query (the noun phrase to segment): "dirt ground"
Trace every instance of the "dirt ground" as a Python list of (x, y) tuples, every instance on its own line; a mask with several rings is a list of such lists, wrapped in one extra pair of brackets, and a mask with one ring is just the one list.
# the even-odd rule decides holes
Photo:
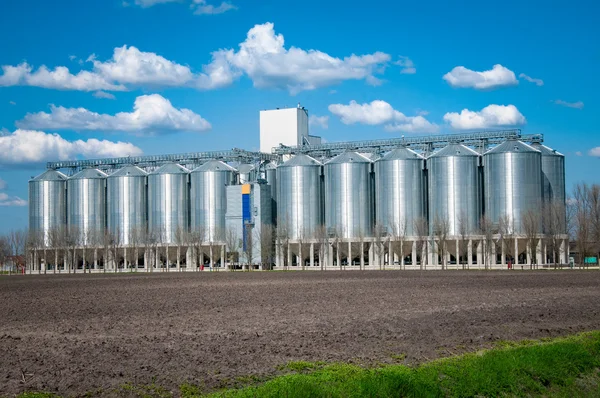
[(413, 363), (486, 347), (498, 340), (550, 337), (600, 328), (600, 271), (502, 271), (498, 272), (450, 271), (329, 271), (325, 272), (175, 273), (119, 275), (0, 276), (0, 396), (12, 395), (25, 390), (42, 390), (68, 395), (97, 391), (102, 395), (126, 383), (145, 385), (156, 383), (174, 391), (184, 382), (202, 385), (207, 389), (236, 385), (241, 376), (254, 375), (260, 377), (277, 373), (277, 366), (292, 361), (343, 361), (369, 365), (394, 362)]

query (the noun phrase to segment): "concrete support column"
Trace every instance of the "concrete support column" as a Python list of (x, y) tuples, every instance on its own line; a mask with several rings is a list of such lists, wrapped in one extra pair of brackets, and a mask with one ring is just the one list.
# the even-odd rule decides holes
[(455, 269), (457, 269), (458, 270), (460, 266), (460, 247), (459, 240), (457, 239), (455, 239), (455, 266), (456, 264)]
[(435, 242), (430, 240), (429, 239), (427, 245), (426, 243), (427, 251), (427, 264), (431, 266), (432, 270), (433, 269), (437, 268), (437, 259), (436, 259), (435, 263), (433, 258), (434, 256), (435, 247)]
[(473, 242), (470, 238), (468, 241), (467, 250), (467, 268), (470, 269), (472, 265), (473, 247)]
[(501, 265), (503, 269), (505, 269), (507, 268), (506, 263), (506, 258), (505, 245), (504, 240), (501, 244)]
[(490, 263), (490, 269), (496, 268), (497, 260), (497, 250), (495, 242), (492, 241), (492, 246)]
[(292, 258), (291, 245), (292, 244), (288, 243), (287, 252), (287, 265), (289, 268), (292, 264)]
[(518, 248), (518, 240), (515, 236), (514, 241), (514, 263), (517, 264), (518, 264), (519, 251)]
[(327, 261), (325, 265), (326, 266), (331, 265), (329, 266), (333, 266), (333, 246), (330, 246), (328, 243), (327, 245)]
[(315, 264), (314, 247), (314, 243), (310, 243), (310, 251), (309, 260), (309, 264), (312, 270)]
[(128, 265), (127, 246), (123, 248), (124, 252), (124, 271), (127, 271)]
[(481, 269), (482, 260), (483, 242), (484, 241), (479, 241), (476, 252), (476, 258), (477, 268), (480, 269)]
[(341, 242), (338, 242), (336, 245), (336, 265), (341, 269), (342, 269), (341, 260), (341, 255), (340, 250)]
[(177, 272), (181, 272), (180, 256), (181, 254), (181, 248), (178, 244), (177, 249), (177, 253), (176, 266)]
[(414, 241), (412, 242), (411, 255), (411, 265), (414, 270), (416, 268), (417, 258), (417, 245), (416, 241)]
[(400, 262), (399, 266), (401, 270), (405, 270), (405, 264), (404, 245), (405, 241), (402, 241), (400, 245)]
[(360, 268), (363, 269), (365, 268), (364, 253), (364, 243), (362, 240), (360, 243)]
[(348, 242), (347, 261), (347, 265), (352, 265), (352, 244), (350, 240)]
[(369, 247), (368, 253), (369, 263), (370, 267), (373, 267), (375, 265), (374, 254), (374, 243), (371, 243)]
[[(540, 263), (540, 264), (545, 265), (547, 264), (547, 246), (546, 242), (542, 241), (543, 242), (542, 247), (542, 260)], [(556, 259), (553, 259), (556, 266)]]
[(225, 255), (226, 257), (225, 250), (225, 245), (221, 245), (220, 256), (220, 265), (223, 269), (227, 269), (225, 267)]
[(543, 249), (544, 244), (542, 240), (540, 239), (539, 239), (536, 245), (535, 251), (536, 261), (536, 268), (539, 268), (539, 266), (545, 264), (545, 262), (542, 257)]

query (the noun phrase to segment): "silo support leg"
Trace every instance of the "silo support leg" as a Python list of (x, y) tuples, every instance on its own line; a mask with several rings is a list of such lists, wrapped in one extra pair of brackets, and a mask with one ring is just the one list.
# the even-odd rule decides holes
[(517, 264), (518, 264), (519, 253), (518, 248), (518, 239), (516, 238), (514, 238), (514, 263)]
[(315, 264), (314, 247), (314, 243), (311, 243), (310, 246), (310, 265), (311, 269), (313, 268)]
[(364, 242), (360, 242), (360, 268), (364, 270), (365, 266), (364, 257)]

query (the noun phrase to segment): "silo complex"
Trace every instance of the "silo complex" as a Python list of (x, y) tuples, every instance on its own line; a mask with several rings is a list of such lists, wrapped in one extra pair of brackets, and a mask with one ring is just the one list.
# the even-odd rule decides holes
[(202, 231), (203, 237), (208, 241), (218, 241), (223, 239), (225, 235), (225, 217), (227, 208), (226, 187), (235, 183), (235, 169), (232, 167), (218, 160), (211, 160), (191, 171), (190, 177), (190, 202), (191, 218), (190, 231)]
[(66, 189), (67, 176), (55, 170), (47, 170), (42, 174), (34, 178), (29, 181), (29, 227), (31, 231), (35, 233), (34, 236), (37, 245), (46, 247), (63, 243), (61, 242), (54, 242), (53, 231), (65, 229), (67, 220), (66, 213), (67, 206)]
[(480, 156), (477, 152), (461, 144), (451, 144), (431, 155), (427, 160), (428, 178), (428, 189), (430, 233), (435, 234), (437, 229), (447, 225), (447, 233), (452, 236), (466, 236), (474, 234), (478, 231), (482, 208), (482, 193), (479, 170)]
[(119, 243), (123, 245), (140, 244), (143, 239), (146, 232), (147, 224), (147, 173), (141, 169), (132, 165), (128, 165), (116, 171), (107, 177), (107, 228), (110, 234), (117, 239)]
[(505, 220), (509, 231), (519, 233), (525, 233), (523, 218), (529, 212), (533, 214), (539, 214), (542, 202), (542, 191), (541, 152), (518, 140), (508, 140), (486, 152), (483, 156), (484, 174), (484, 183), (485, 213), (489, 220), (499, 228), (501, 221)]
[(322, 225), (323, 220), (322, 197), (323, 192), (322, 179), (322, 164), (308, 155), (298, 155), (277, 167), (277, 204), (278, 228), (291, 239), (311, 238)]
[(418, 235), (414, 224), (426, 221), (426, 205), (424, 169), (424, 158), (409, 148), (402, 147), (391, 151), (375, 162), (375, 194), (376, 224), (392, 235), (398, 235), (413, 236)]
[(149, 174), (148, 179), (148, 232), (154, 236), (158, 242), (171, 244), (175, 244), (182, 240), (189, 227), (189, 194), (188, 183), (190, 172), (185, 168), (177, 164), (166, 164)]
[(373, 218), (373, 208), (371, 171), (372, 163), (369, 159), (355, 152), (346, 152), (326, 162), (324, 166), (325, 186), (325, 225), (329, 234), (332, 234), (340, 238), (356, 238), (372, 236)]
[(82, 245), (89, 246), (98, 244), (106, 227), (106, 181), (107, 175), (102, 171), (95, 169), (85, 169), (67, 179), (67, 207), (68, 211), (67, 215), (68, 227), (70, 238)]

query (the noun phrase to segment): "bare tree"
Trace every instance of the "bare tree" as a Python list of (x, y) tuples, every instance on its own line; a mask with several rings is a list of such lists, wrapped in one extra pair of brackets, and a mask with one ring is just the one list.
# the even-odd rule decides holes
[[(394, 255), (397, 254), (400, 259), (400, 263), (404, 264), (403, 258), (404, 256), (404, 246), (406, 238), (407, 226), (406, 222), (403, 218), (398, 222), (390, 224), (390, 230), (391, 234), (390, 239), (392, 249), (389, 255), (390, 259), (389, 261), (392, 265), (394, 261)], [(412, 259), (414, 263), (417, 259)]]
[(251, 224), (245, 224), (244, 226), (245, 242), (245, 246), (243, 252), (246, 265), (248, 271), (252, 271), (251, 270), (253, 266), (254, 246), (253, 231)]
[(450, 229), (450, 223), (448, 219), (440, 216), (436, 216), (434, 220), (433, 227), (433, 233), (436, 239), (438, 248), (439, 255), (441, 256), (441, 264), (443, 270), (447, 268), (448, 238)]
[[(10, 254), (12, 257), (13, 266), (17, 267), (18, 258), (25, 255), (25, 246), (27, 238), (27, 232), (24, 230), (11, 230), (5, 238), (8, 243), (10, 250)], [(15, 269), (16, 273), (19, 270)]]
[(552, 254), (552, 261), (556, 269), (560, 262), (559, 260), (561, 247), (564, 237), (567, 232), (566, 221), (566, 211), (565, 204), (558, 201), (554, 201), (549, 203), (544, 203), (542, 209), (543, 232), (548, 246)]
[(70, 225), (66, 231), (65, 240), (65, 246), (67, 262), (69, 269), (69, 274), (72, 270), (75, 274), (77, 269), (78, 263), (78, 259), (76, 251), (81, 244), (81, 230), (75, 225)]
[(319, 265), (322, 271), (326, 265), (328, 260), (329, 244), (329, 238), (325, 226), (321, 225), (322, 226), (318, 226), (315, 232), (315, 237), (318, 243), (319, 257)]
[[(11, 255), (11, 245), (8, 236), (1, 235), (0, 238), (0, 266), (6, 268), (6, 266), (8, 262)], [(12, 268), (9, 270), (9, 274), (11, 272)]]
[(204, 263), (204, 253), (203, 249), (205, 238), (205, 229), (202, 227), (198, 227), (190, 232), (190, 240), (189, 244), (192, 249), (192, 254), (193, 260), (192, 262), (198, 271), (203, 265)]
[(128, 241), (126, 261), (128, 261), (130, 267), (134, 268), (135, 273), (138, 271), (139, 251), (143, 235), (143, 231), (138, 227), (131, 227), (128, 233)]
[(591, 226), (590, 231), (591, 229), (592, 251), (593, 249), (596, 259), (600, 258), (600, 185), (596, 184), (592, 184), (589, 189), (589, 200), (588, 198), (591, 219), (590, 220)]
[(490, 268), (490, 259), (492, 252), (492, 245), (494, 245), (493, 234), (494, 236), (494, 227), (492, 222), (487, 216), (483, 216), (480, 221), (480, 233), (483, 237), (483, 247), (484, 267), (486, 270)]
[(225, 242), (230, 271), (234, 271), (236, 266), (235, 263), (239, 261), (240, 241), (234, 229), (227, 229), (225, 233)]
[(259, 243), (260, 249), (260, 261), (261, 269), (266, 270), (272, 269), (272, 264), (274, 263), (275, 249), (275, 234), (274, 227), (269, 224), (262, 224), (259, 231), (257, 231), (256, 239)]
[(468, 262), (469, 240), (469, 235), (471, 234), (468, 217), (465, 212), (461, 212), (458, 217), (458, 248), (457, 259), (461, 264), (463, 269), (465, 269)]
[(186, 244), (186, 235), (188, 235), (184, 229), (180, 227), (179, 226), (176, 230), (174, 235), (176, 247), (177, 265), (177, 271), (181, 271), (181, 247)]
[(504, 262), (507, 256), (510, 262), (514, 261), (519, 253), (514, 253), (514, 229), (513, 218), (508, 215), (504, 215), (499, 218), (498, 230), (499, 236), (498, 241), (502, 250), (504, 251)]
[(419, 217), (414, 220), (414, 230), (416, 235), (416, 239), (415, 241), (416, 245), (417, 253), (421, 255), (420, 268), (421, 270), (426, 269), (427, 265), (428, 235), (428, 228), (427, 221), (424, 217)]
[(533, 269), (537, 262), (536, 257), (539, 238), (540, 230), (541, 219), (539, 210), (530, 209), (522, 213), (522, 221), (521, 219), (522, 230), (525, 237), (530, 254), (530, 262), (529, 260), (530, 269)]

